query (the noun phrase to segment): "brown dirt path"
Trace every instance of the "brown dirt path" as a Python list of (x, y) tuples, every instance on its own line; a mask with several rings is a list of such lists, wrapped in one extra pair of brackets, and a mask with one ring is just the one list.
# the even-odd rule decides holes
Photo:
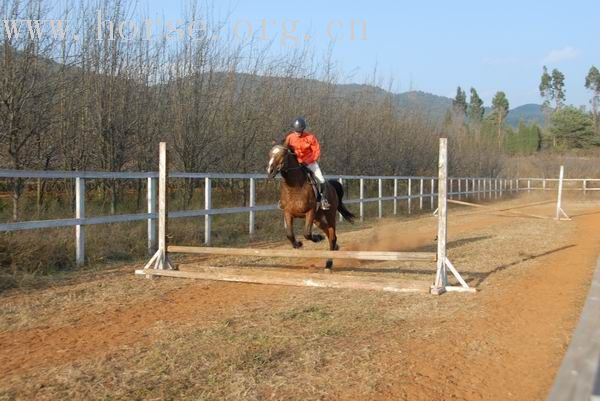
[[(573, 246), (560, 248), (546, 255), (536, 256), (533, 266), (517, 274), (503, 276), (503, 269), (499, 269), (492, 285), (487, 282), (476, 296), (452, 294), (437, 299), (433, 304), (476, 303), (478, 314), (472, 315), (472, 309), (458, 310), (450, 316), (427, 318), (415, 323), (434, 333), (426, 338), (412, 337), (410, 343), (400, 343), (393, 339), (380, 339), (382, 348), (389, 346), (405, 350), (400, 357), (385, 352), (379, 356), (382, 369), (388, 366), (403, 366), (411, 378), (400, 383), (395, 379), (397, 372), (389, 371), (389, 386), (373, 399), (445, 400), (450, 399), (475, 400), (501, 400), (508, 399), (531, 400), (544, 399), (577, 320), (590, 280), (596, 257), (600, 252), (597, 230), (600, 225), (600, 213), (591, 213), (574, 218), (568, 240)], [(113, 352), (121, 347), (152, 342), (151, 329), (158, 324), (172, 324), (184, 322), (206, 323), (234, 311), (267, 306), (271, 302), (284, 302), (289, 293), (285, 287), (196, 282), (181, 288), (161, 293), (159, 283), (155, 301), (107, 308), (95, 304), (74, 325), (46, 326), (0, 332), (0, 377), (7, 378), (27, 371), (63, 364)], [(433, 222), (425, 220), (420, 222), (396, 223), (369, 231), (370, 240), (363, 246), (381, 249), (400, 250), (432, 245), (430, 240)], [(451, 236), (475, 232), (484, 227), (510, 225), (511, 218), (478, 214), (451, 220)], [(350, 390), (337, 392), (337, 398), (352, 399), (356, 396)], [(366, 233), (356, 232), (346, 238), (357, 240)], [(385, 243), (391, 232), (400, 240)], [(539, 208), (531, 212), (548, 214), (548, 208)], [(536, 255), (536, 250), (531, 249), (528, 255)], [(492, 248), (480, 252), (493, 252)]]
[[(482, 291), (477, 296), (483, 313), (477, 317), (454, 315), (439, 323), (439, 336), (425, 340), (415, 340), (409, 347), (409, 365), (415, 368), (413, 380), (389, 391), (390, 400), (399, 394), (405, 394), (409, 400), (438, 400), (453, 399), (476, 400), (544, 400), (559, 366), (586, 296), (597, 257), (600, 253), (598, 230), (600, 226), (600, 213), (591, 213), (585, 216), (575, 217), (573, 222), (564, 224), (576, 223), (576, 235), (569, 239), (574, 246), (562, 247), (556, 252), (537, 258), (533, 268), (527, 270), (516, 280), (503, 281), (498, 291)], [(473, 347), (481, 348), (474, 352)]]

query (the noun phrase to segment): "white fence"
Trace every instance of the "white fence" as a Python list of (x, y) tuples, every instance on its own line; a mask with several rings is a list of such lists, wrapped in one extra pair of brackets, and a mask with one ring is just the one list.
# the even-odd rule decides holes
[[(147, 221), (147, 244), (149, 255), (156, 250), (157, 188), (158, 172), (93, 172), (0, 170), (0, 179), (75, 179), (75, 218), (12, 222), (0, 224), (0, 231), (6, 232), (44, 228), (75, 227), (76, 261), (79, 266), (85, 262), (85, 225), (91, 225), (143, 221)], [(168, 218), (199, 217), (204, 216), (204, 242), (209, 246), (211, 242), (212, 216), (217, 215), (247, 213), (249, 217), (248, 231), (250, 235), (254, 235), (256, 212), (276, 210), (277, 204), (256, 205), (256, 181), (268, 179), (265, 174), (180, 173), (174, 172), (169, 174), (169, 178), (204, 180), (204, 209), (173, 211), (168, 212)], [(415, 176), (361, 176), (340, 175), (327, 177), (341, 182), (359, 181), (359, 198), (343, 200), (347, 204), (359, 204), (359, 216), (362, 222), (365, 215), (365, 204), (374, 202), (378, 203), (378, 218), (383, 217), (383, 202), (393, 202), (393, 215), (398, 214), (398, 201), (406, 201), (407, 213), (427, 207), (433, 209), (435, 205), (437, 177)], [(147, 180), (147, 213), (107, 215), (103, 216), (86, 216), (85, 194), (86, 180), (98, 180), (97, 179), (126, 180)], [(452, 177), (448, 179), (449, 198), (496, 199), (506, 194), (522, 191), (550, 190), (559, 179), (531, 178), (513, 178)], [(249, 180), (249, 193), (248, 206), (242, 207), (212, 208), (212, 182), (217, 179)], [(565, 190), (595, 191), (600, 189), (594, 186), (600, 179), (565, 179)], [(377, 181), (378, 196), (365, 198), (365, 185), (366, 181)], [(384, 196), (384, 182), (393, 182), (393, 195)], [(407, 190), (404, 194), (399, 193), (400, 183)], [(582, 182), (575, 186), (569, 184)]]

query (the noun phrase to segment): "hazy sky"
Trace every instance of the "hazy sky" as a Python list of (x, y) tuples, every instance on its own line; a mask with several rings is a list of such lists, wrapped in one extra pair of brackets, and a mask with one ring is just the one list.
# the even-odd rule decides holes
[[(413, 89), (453, 97), (458, 84), (467, 90), (474, 86), (488, 105), (497, 89), (506, 92), (512, 107), (527, 103), (540, 103), (538, 84), (543, 65), (559, 69), (566, 75), (567, 103), (578, 105), (588, 104), (589, 94), (583, 85), (586, 74), (592, 64), (600, 67), (600, 2), (596, 0), (548, 1), (504, 0), (500, 2), (474, 1), (387, 1), (379, 0), (350, 2), (346, 1), (306, 0), (299, 2), (267, 0), (214, 2), (214, 13), (227, 19), (228, 28), (242, 35), (250, 29), (257, 35), (274, 40), (275, 46), (291, 46), (306, 40), (319, 49), (326, 49), (335, 37), (334, 56), (344, 74), (344, 81), (362, 83), (373, 75), (375, 66), (384, 86), (393, 77), (395, 92)], [(180, 17), (184, 3), (177, 0), (165, 4), (156, 0), (142, 0), (139, 7), (151, 15), (163, 15), (166, 19)], [(290, 35), (299, 39), (282, 40), (284, 29), (291, 30), (293, 20), (298, 20), (297, 30)], [(351, 40), (351, 25), (355, 20), (355, 39)], [(363, 34), (361, 20), (366, 24), (366, 39)]]

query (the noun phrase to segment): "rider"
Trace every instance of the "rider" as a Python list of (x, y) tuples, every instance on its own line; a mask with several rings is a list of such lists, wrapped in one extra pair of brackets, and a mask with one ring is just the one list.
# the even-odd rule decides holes
[(326, 181), (317, 162), (320, 156), (320, 145), (315, 135), (309, 131), (305, 131), (306, 125), (304, 118), (298, 117), (293, 121), (292, 126), (293, 131), (289, 132), (284, 142), (284, 146), (292, 150), (295, 154), (299, 163), (307, 167), (313, 174), (319, 184), (319, 190), (321, 197), (321, 209), (328, 210), (330, 205), (326, 197)]

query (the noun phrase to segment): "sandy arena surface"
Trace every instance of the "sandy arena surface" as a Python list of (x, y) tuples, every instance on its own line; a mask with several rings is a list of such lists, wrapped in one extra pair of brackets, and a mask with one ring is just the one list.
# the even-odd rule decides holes
[[(480, 289), (477, 294), (446, 294), (438, 297), (425, 294), (392, 294), (353, 290), (318, 289), (169, 279), (146, 280), (133, 275), (133, 265), (102, 272), (90, 273), (52, 288), (26, 292), (12, 292), (0, 295), (0, 399), (287, 399), (468, 400), (545, 400), (583, 305), (600, 246), (597, 232), (600, 225), (600, 209), (597, 202), (567, 201), (565, 207), (574, 220), (558, 222), (533, 216), (553, 216), (553, 204), (517, 207), (536, 200), (523, 198), (490, 205), (491, 209), (451, 208), (448, 255), (470, 284)], [(372, 227), (339, 234), (342, 250), (434, 250), (435, 219), (424, 216), (406, 220), (385, 219)], [(379, 274), (409, 280), (433, 280), (433, 264), (339, 262), (334, 269), (345, 274)], [(239, 267), (264, 266), (268, 269), (282, 265), (292, 270), (320, 271), (321, 261), (190, 257), (181, 262)], [(221, 372), (214, 377), (204, 371), (205, 367)], [(315, 249), (325, 249), (325, 243), (306, 245)], [(270, 246), (287, 247), (284, 241)], [(159, 383), (150, 377), (162, 377)]]

